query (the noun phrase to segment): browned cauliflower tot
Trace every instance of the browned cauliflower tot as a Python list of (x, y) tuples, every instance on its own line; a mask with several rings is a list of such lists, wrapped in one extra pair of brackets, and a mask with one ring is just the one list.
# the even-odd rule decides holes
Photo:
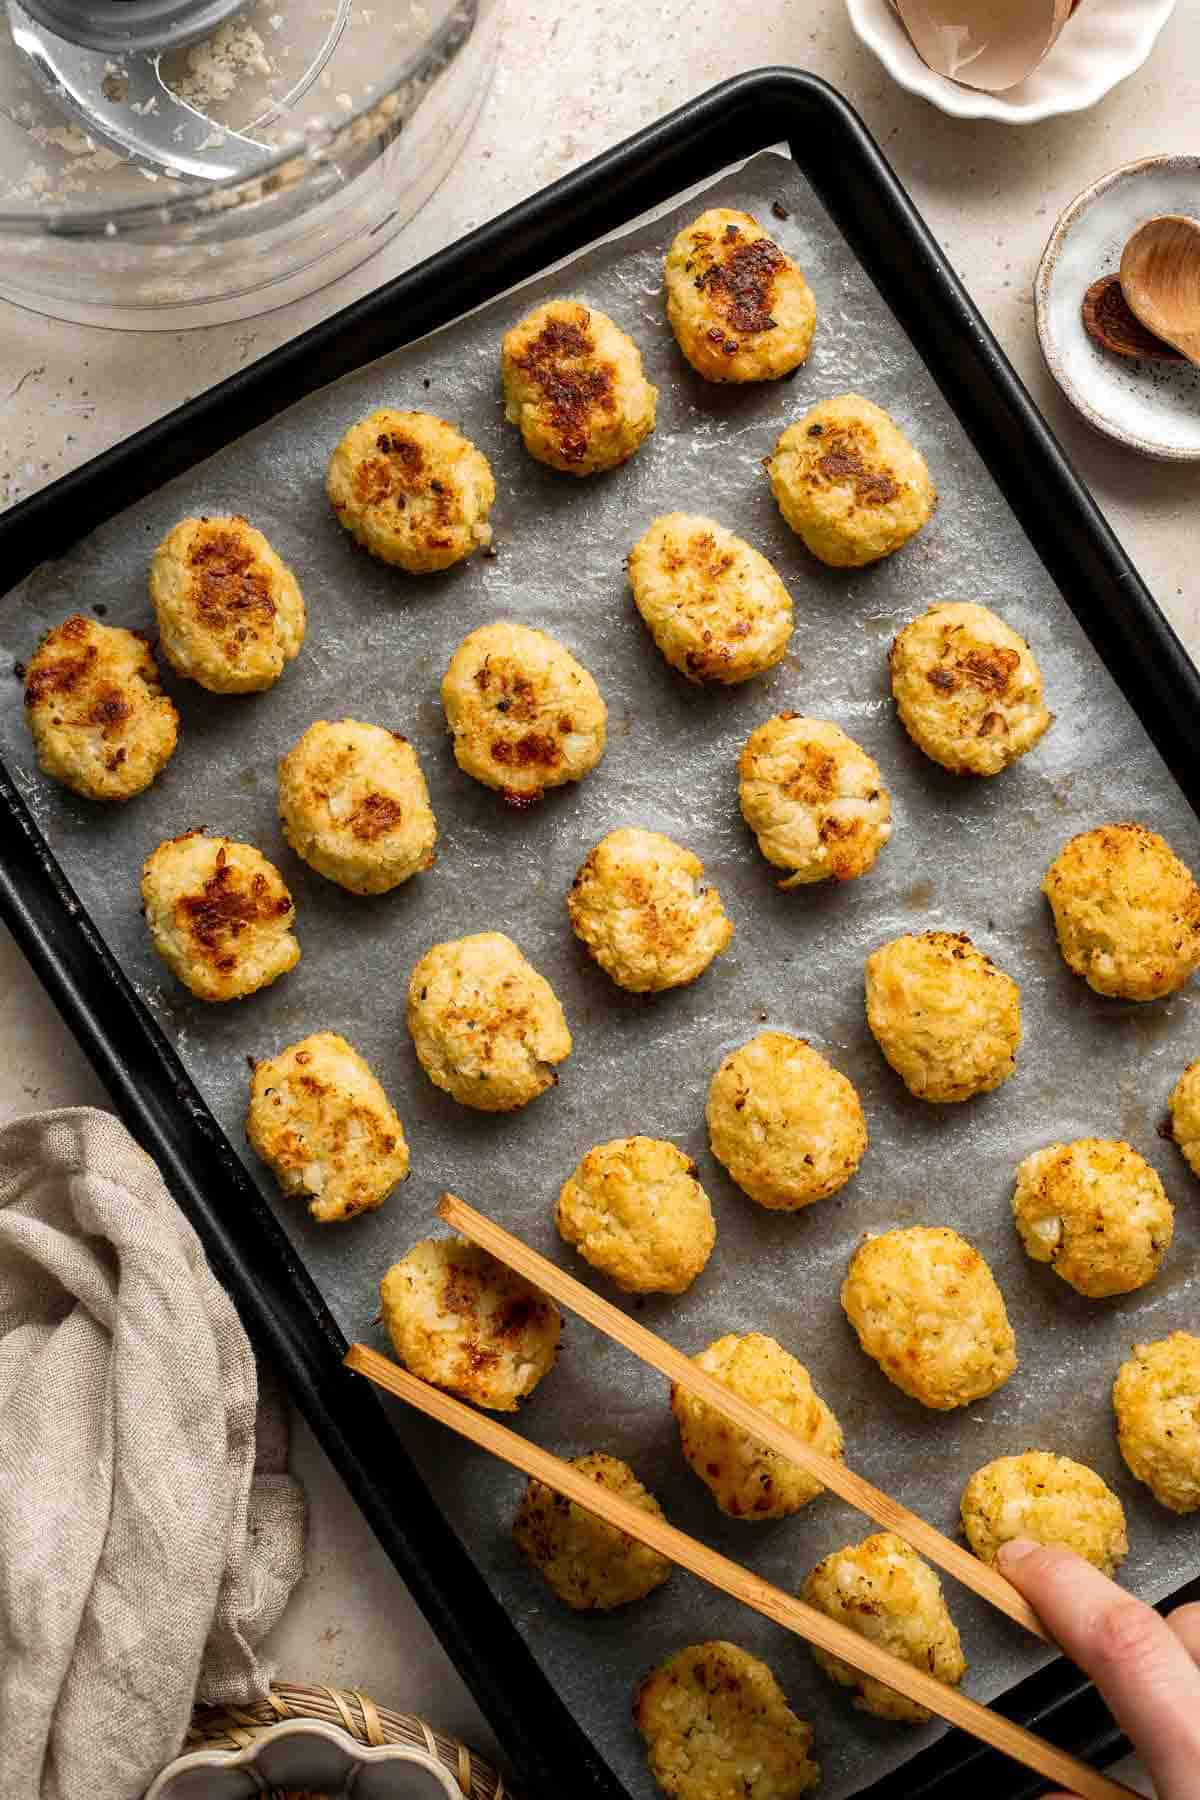
[(419, 1061), (432, 1082), (461, 1103), (485, 1111), (511, 1111), (528, 1103), (558, 1081), (555, 1065), (568, 1057), (573, 1044), (561, 1006), (549, 983), (528, 962), (513, 941), (501, 933), (488, 932), (434, 945), (414, 967), (408, 989), (407, 1020)]
[(1188, 1514), (1200, 1509), (1200, 1336), (1177, 1330), (1162, 1340), (1136, 1345), (1130, 1358), (1121, 1366), (1113, 1387), (1113, 1402), (1122, 1456), (1135, 1478), (1147, 1485), (1158, 1502), (1178, 1514)]
[(618, 985), (632, 992), (654, 992), (685, 985), (697, 979), (733, 939), (734, 927), (724, 911), (718, 890), (703, 883), (704, 867), (698, 857), (662, 834), (627, 826), (610, 832), (591, 850), (578, 871), (566, 901), (572, 928), (597, 962)]
[(503, 337), (501, 364), (506, 419), (519, 428), (529, 455), (560, 472), (581, 477), (615, 468), (629, 459), (655, 427), (657, 389), (646, 380), (638, 346), (605, 314), (575, 299), (556, 299), (539, 306)]
[(305, 607), (297, 581), (263, 534), (240, 517), (186, 517), (171, 530), (155, 550), (149, 570), (149, 589), (157, 620), (162, 652), (175, 671), (213, 692), (235, 694), (267, 690), (278, 680), (288, 662), (297, 656), (305, 638)]
[(479, 1247), (455, 1237), (420, 1241), (386, 1272), (380, 1288), (384, 1324), (397, 1356), (414, 1375), (469, 1402), (493, 1411), (515, 1411), (555, 1364), (562, 1322), (555, 1302)]
[(835, 724), (786, 712), (758, 727), (746, 742), (739, 759), (739, 799), (744, 820), (757, 837), (760, 852), (775, 866), (790, 872), (778, 885), (785, 890), (827, 879), (850, 881), (868, 872), (892, 834), (891, 799), (874, 759)]
[[(610, 1611), (644, 1598), (668, 1581), (672, 1566), (667, 1559), (535, 1479), (530, 1478), (512, 1527), (515, 1545), (526, 1562), (540, 1574), (557, 1597), (575, 1611)], [(661, 1506), (624, 1461), (603, 1453), (595, 1452), (571, 1459), (571, 1466), (603, 1488), (658, 1519), (663, 1517)]]
[(709, 1198), (700, 1184), (696, 1163), (671, 1142), (636, 1136), (600, 1144), (587, 1153), (561, 1189), (555, 1214), (557, 1227), (564, 1240), (627, 1293), (684, 1293), (704, 1268), (715, 1244), (716, 1230)]
[(855, 1172), (867, 1148), (868, 1137), (861, 1101), (853, 1084), (801, 1038), (767, 1030), (727, 1055), (711, 1082), (706, 1112), (713, 1154), (744, 1192), (768, 1210), (796, 1211), (841, 1189)]
[(1027, 643), (989, 608), (975, 602), (936, 603), (906, 626), (893, 641), (889, 658), (892, 689), (901, 721), (912, 740), (931, 759), (954, 774), (992, 776), (1009, 767), (1037, 743), (1053, 721), (1044, 704), (1041, 671)]
[(499, 790), (510, 804), (520, 807), (534, 804), (547, 789), (582, 779), (602, 758), (606, 743), (607, 709), (594, 680), (560, 642), (545, 632), (502, 620), (470, 633), (456, 649), (442, 681), (441, 695), (457, 763), (464, 772), (486, 786)]
[[(728, 1421), (704, 1401), (673, 1384), (670, 1403), (679, 1427), (682, 1455), (709, 1488), (722, 1512), (728, 1516), (753, 1521), (777, 1519), (793, 1514), (825, 1490), (812, 1475)], [(723, 1335), (694, 1358), (695, 1363), (741, 1399), (756, 1406), (822, 1454), (840, 1460), (844, 1436), (836, 1416), (815, 1391), (806, 1368), (770, 1336), (752, 1333)]]
[(1056, 1274), (1087, 1298), (1104, 1298), (1133, 1291), (1153, 1280), (1173, 1239), (1174, 1211), (1155, 1170), (1126, 1142), (1090, 1138), (1050, 1145), (1026, 1157), (1018, 1167), (1012, 1203), (1015, 1225), (1032, 1260), (1049, 1263)]
[(1200, 1175), (1200, 1057), (1187, 1067), (1173, 1089), (1169, 1104), (1169, 1122), (1170, 1136), (1180, 1150), (1194, 1174)]
[(1124, 1511), (1119, 1499), (1095, 1471), (1069, 1458), (1032, 1450), (1023, 1454), (999, 1458), (974, 1472), (963, 1491), (960, 1509), (963, 1530), (973, 1552), (987, 1564), (995, 1564), (1000, 1546), (1019, 1537), (1070, 1549), (1112, 1577), (1129, 1550)]
[[(937, 1573), (902, 1539), (890, 1532), (879, 1532), (829, 1555), (812, 1570), (801, 1593), (806, 1602), (907, 1664), (927, 1672), (948, 1686), (957, 1686), (968, 1669), (957, 1630), (949, 1613)], [(925, 1724), (932, 1716), (929, 1710), (816, 1646), (812, 1650), (819, 1667), (838, 1684), (853, 1690), (855, 1707), (881, 1718), (910, 1724)]]
[(309, 1212), (321, 1223), (346, 1219), (381, 1206), (392, 1189), (409, 1174), (410, 1156), (401, 1121), (365, 1059), (341, 1035), (320, 1031), (253, 1065), (246, 1128), (251, 1147), (271, 1169), (284, 1192), (309, 1197)]
[(377, 559), (413, 574), (438, 572), (458, 563), (493, 541), (489, 513), (495, 497), (494, 479), (487, 458), (448, 422), (428, 413), (383, 408), (350, 426), (334, 451), (327, 470), (327, 494), (341, 525)]
[(924, 459), (885, 411), (857, 394), (849, 393), (821, 403), (784, 431), (765, 464), (775, 498), (787, 523), (819, 560), (834, 567), (863, 567), (895, 552), (917, 534), (932, 516), (938, 499)]
[(167, 764), (176, 746), (179, 720), (176, 708), (161, 689), (158, 669), (150, 646), (141, 635), (74, 614), (45, 635), (23, 671), (26, 716), (40, 765), (47, 774), (81, 796), (98, 801), (124, 801), (145, 790)]
[(791, 1711), (769, 1667), (733, 1643), (715, 1641), (690, 1646), (674, 1654), (638, 1684), (634, 1698), (634, 1720), (645, 1741), (651, 1773), (668, 1800), (796, 1800), (819, 1785), (820, 1767), (811, 1759), (812, 1728)]
[(279, 764), (279, 804), (285, 835), (294, 852), (319, 873), (355, 894), (384, 893), (433, 865), (437, 830), (422, 769), (412, 745), (401, 734), (351, 718), (335, 723), (318, 720), (302, 736)]
[(141, 887), (143, 911), (155, 950), (173, 973), (199, 999), (220, 1003), (248, 995), (272, 983), (299, 962), (300, 947), (293, 933), (296, 909), (278, 870), (254, 846), (194, 830), (159, 845), (143, 864)]
[(1200, 892), (1190, 872), (1161, 836), (1139, 824), (1125, 822), (1098, 827), (1071, 838), (1050, 865), (1041, 884), (1053, 914), (1060, 950), (1069, 968), (1102, 995), (1137, 1001), (1149, 1001), (1180, 989), (1200, 965)]
[(970, 1244), (949, 1228), (912, 1227), (867, 1238), (854, 1254), (841, 1293), (842, 1305), (864, 1351), (901, 1390), (933, 1410), (950, 1410), (986, 1397), (1003, 1385), (1017, 1368), (1015, 1340), (1002, 1295), (986, 1262)]
[(665, 262), (667, 316), (684, 357), (708, 381), (743, 383), (777, 379), (796, 370), (809, 356), (817, 313), (812, 292), (802, 272), (749, 213), (723, 208), (708, 209), (674, 238)]
[(963, 935), (933, 930), (916, 937), (907, 934), (875, 950), (866, 963), (866, 1005), (868, 1024), (885, 1057), (915, 1097), (933, 1103), (958, 1103), (996, 1089), (1014, 1073), (1016, 1053), (1022, 1038), (1019, 986)]
[(785, 655), (793, 627), (793, 606), (788, 590), (767, 558), (710, 517), (678, 512), (658, 517), (633, 547), (627, 560), (628, 579), (638, 611), (667, 662), (694, 683), (739, 684), (774, 667)]

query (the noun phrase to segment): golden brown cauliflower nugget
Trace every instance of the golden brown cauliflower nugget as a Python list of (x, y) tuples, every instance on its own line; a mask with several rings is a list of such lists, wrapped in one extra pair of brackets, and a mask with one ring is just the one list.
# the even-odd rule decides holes
[(1183, 987), (1200, 963), (1200, 892), (1190, 872), (1160, 835), (1137, 823), (1122, 822), (1096, 828), (1071, 838), (1048, 868), (1041, 886), (1053, 913), (1060, 950), (1069, 968), (1102, 995), (1140, 1001), (1155, 999)]
[[(558, 1598), (575, 1611), (609, 1611), (644, 1598), (668, 1580), (672, 1566), (666, 1558), (596, 1517), (581, 1506), (531, 1477), (514, 1521), (513, 1536), (519, 1553), (541, 1575)], [(663, 1517), (661, 1506), (625, 1462), (599, 1451), (571, 1459), (571, 1467), (603, 1488), (658, 1519)]]
[(287, 841), (298, 856), (324, 877), (357, 894), (382, 894), (432, 866), (437, 832), (424, 776), (414, 748), (401, 734), (351, 718), (335, 723), (321, 720), (311, 725), (279, 764), (279, 807)]
[(246, 1133), (255, 1152), (270, 1167), (285, 1192), (309, 1197), (309, 1212), (320, 1222), (343, 1220), (378, 1207), (409, 1171), (409, 1150), (400, 1120), (365, 1059), (339, 1034), (320, 1031), (253, 1065)]
[(1124, 1510), (1118, 1498), (1095, 1471), (1069, 1458), (1033, 1450), (992, 1461), (972, 1474), (963, 1491), (960, 1509), (963, 1530), (973, 1552), (987, 1564), (995, 1564), (1000, 1546), (1021, 1536), (1042, 1544), (1067, 1547), (1112, 1577), (1128, 1550)]
[(1012, 1203), (1015, 1225), (1030, 1258), (1050, 1264), (1054, 1272), (1085, 1297), (1102, 1298), (1133, 1291), (1153, 1280), (1173, 1239), (1174, 1211), (1155, 1170), (1126, 1142), (1090, 1138), (1050, 1145), (1026, 1157), (1018, 1167)]
[(480, 1248), (457, 1237), (422, 1240), (386, 1272), (380, 1287), (383, 1321), (397, 1356), (414, 1375), (483, 1408), (514, 1412), (555, 1364), (562, 1320), (555, 1302)]
[(1169, 1126), (1170, 1136), (1180, 1150), (1194, 1174), (1200, 1175), (1200, 1057), (1191, 1063), (1180, 1077), (1171, 1094), (1169, 1105)]
[(841, 1293), (842, 1304), (865, 1352), (901, 1390), (933, 1410), (949, 1410), (988, 1396), (1005, 1383), (1017, 1367), (1015, 1340), (1001, 1293), (986, 1262), (970, 1244), (949, 1228), (912, 1227), (867, 1238), (852, 1258)]
[[(679, 1427), (682, 1455), (709, 1488), (721, 1510), (729, 1516), (752, 1521), (778, 1519), (793, 1514), (825, 1490), (809, 1473), (734, 1425), (699, 1398), (673, 1384), (670, 1403)], [(723, 1336), (694, 1358), (697, 1365), (743, 1400), (759, 1408), (823, 1455), (841, 1459), (844, 1434), (836, 1417), (814, 1389), (806, 1368), (774, 1339), (761, 1333)]]
[(655, 427), (657, 389), (645, 379), (640, 352), (634, 342), (605, 314), (577, 300), (558, 299), (539, 306), (503, 337), (501, 363), (506, 418), (520, 429), (526, 450), (537, 460), (561, 472), (581, 477), (610, 469), (627, 461)]
[(842, 882), (868, 873), (892, 832), (890, 797), (874, 760), (837, 725), (786, 711), (757, 728), (746, 742), (739, 760), (739, 799), (744, 820), (757, 837), (760, 851), (775, 866), (791, 872), (778, 884), (785, 890), (831, 878)]
[(696, 371), (710, 381), (741, 383), (776, 379), (792, 372), (808, 358), (816, 321), (815, 299), (803, 274), (749, 213), (715, 207), (706, 211), (676, 236), (666, 257), (665, 282), (668, 319), (682, 352)]
[(1044, 704), (1041, 671), (1027, 643), (988, 608), (974, 602), (937, 603), (905, 627), (892, 642), (889, 658), (892, 690), (901, 722), (916, 745), (931, 759), (954, 774), (992, 776), (1009, 767), (1036, 744), (1053, 721)]
[(661, 991), (693, 982), (730, 943), (735, 932), (716, 889), (703, 883), (704, 867), (698, 857), (662, 834), (627, 826), (611, 832), (592, 849), (578, 871), (566, 902), (573, 930), (599, 964), (618, 985), (632, 992)]
[(564, 1240), (626, 1292), (683, 1293), (706, 1266), (717, 1236), (710, 1201), (699, 1181), (697, 1164), (673, 1143), (636, 1136), (600, 1144), (588, 1152), (561, 1188), (555, 1214), (557, 1227)]
[(1020, 991), (1017, 983), (974, 947), (966, 935), (931, 930), (916, 938), (907, 934), (875, 950), (866, 963), (866, 1005), (868, 1024), (884, 1055), (915, 1097), (933, 1103), (957, 1103), (994, 1090), (1014, 1073), (1016, 1053), (1021, 1041)]
[(468, 634), (455, 652), (443, 678), (441, 695), (457, 763), (464, 772), (488, 787), (500, 790), (507, 802), (518, 807), (532, 805), (550, 788), (581, 779), (602, 759), (606, 743), (607, 708), (592, 677), (558, 640), (543, 631), (501, 620)]
[(435, 945), (415, 965), (408, 988), (407, 1021), (419, 1061), (432, 1082), (462, 1103), (483, 1111), (510, 1111), (523, 1106), (557, 1082), (555, 1065), (571, 1054), (572, 1042), (562, 1008), (549, 983), (530, 965), (510, 937), (490, 931)]
[(262, 691), (276, 683), (288, 662), (297, 656), (305, 637), (305, 607), (297, 581), (264, 536), (241, 517), (186, 517), (167, 534), (154, 553), (149, 570), (149, 590), (157, 619), (162, 653), (177, 673), (214, 692), (232, 694)]
[(155, 950), (180, 981), (201, 1000), (221, 1002), (243, 997), (269, 985), (297, 964), (301, 952), (293, 931), (296, 910), (279, 871), (253, 846), (194, 830), (159, 845), (143, 864), (141, 884), (143, 911)]
[[(958, 1631), (950, 1617), (938, 1575), (906, 1542), (893, 1533), (881, 1532), (831, 1554), (813, 1569), (801, 1590), (804, 1601), (901, 1660), (951, 1686), (959, 1685), (967, 1668)], [(933, 1716), (926, 1708), (815, 1646), (812, 1652), (820, 1668), (836, 1682), (853, 1690), (855, 1707), (881, 1718), (913, 1724), (925, 1723)]]
[(1121, 1366), (1112, 1391), (1121, 1454), (1134, 1476), (1149, 1487), (1157, 1501), (1176, 1513), (1187, 1514), (1200, 1509), (1200, 1337), (1177, 1330), (1162, 1340), (1135, 1346), (1131, 1357)]
[(862, 1105), (854, 1085), (801, 1038), (767, 1030), (729, 1054), (718, 1068), (710, 1086), (706, 1114), (713, 1154), (750, 1198), (771, 1210), (796, 1211), (839, 1190), (854, 1174), (867, 1148), (868, 1136)]
[(897, 551), (925, 526), (935, 510), (937, 495), (924, 460), (884, 410), (852, 392), (821, 403), (783, 432), (766, 464), (773, 494), (786, 521), (818, 559), (834, 567), (862, 567)]
[(349, 428), (333, 453), (327, 471), (327, 494), (342, 526), (376, 558), (414, 574), (442, 571), (492, 543), (488, 516), (495, 497), (495, 483), (486, 457), (448, 422), (425, 412), (379, 409)]
[(103, 625), (76, 613), (46, 634), (23, 671), (26, 716), (41, 767), (47, 774), (88, 799), (121, 802), (145, 790), (170, 759), (178, 738), (178, 712), (161, 690), (157, 666), (148, 643), (138, 633)]
[(634, 546), (627, 560), (628, 577), (638, 611), (667, 662), (694, 683), (739, 684), (775, 666), (785, 655), (794, 625), (791, 596), (769, 560), (714, 520), (700, 515), (677, 512), (658, 517)]
[(639, 1683), (634, 1695), (634, 1721), (645, 1741), (650, 1769), (661, 1790), (673, 1800), (796, 1800), (817, 1786), (821, 1772), (811, 1756), (812, 1728), (793, 1713), (768, 1666), (731, 1642), (711, 1641), (678, 1651)]

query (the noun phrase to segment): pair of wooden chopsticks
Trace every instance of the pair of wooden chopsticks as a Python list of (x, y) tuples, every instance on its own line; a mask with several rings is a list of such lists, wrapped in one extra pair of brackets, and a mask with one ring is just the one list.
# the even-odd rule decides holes
[[(907, 1663), (672, 1526), (602, 1488), (567, 1463), (413, 1375), (367, 1346), (354, 1344), (345, 1363), (401, 1399), (714, 1586), (1064, 1788), (1088, 1800), (1114, 1800), (1133, 1791)], [(437, 1209), (443, 1221), (739, 1426), (795, 1463), (1040, 1637), (1045, 1635), (1036, 1616), (1004, 1578), (836, 1460), (821, 1455), (765, 1413), (739, 1398), (689, 1359), (476, 1210), (448, 1193)]]

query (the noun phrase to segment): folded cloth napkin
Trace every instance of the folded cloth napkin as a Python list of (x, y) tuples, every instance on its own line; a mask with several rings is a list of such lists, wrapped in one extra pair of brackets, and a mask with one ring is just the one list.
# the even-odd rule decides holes
[(257, 1434), (266, 1467), (255, 1465), (258, 1384), (254, 1357), (240, 1322), (156, 1168), (114, 1116), (83, 1108), (47, 1112), (0, 1128), (0, 1795), (5, 1800), (136, 1800), (180, 1746), (195, 1697), (242, 1704), (265, 1693), (270, 1677), (254, 1650), (281, 1612), (304, 1564), (304, 1493), (285, 1471), (286, 1419), (278, 1392), (268, 1396)]

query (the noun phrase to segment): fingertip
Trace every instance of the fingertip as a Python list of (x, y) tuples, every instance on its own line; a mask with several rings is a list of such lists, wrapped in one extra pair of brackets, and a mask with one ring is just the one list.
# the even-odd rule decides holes
[(1040, 1546), (1032, 1539), (1025, 1537), (1018, 1537), (1001, 1545), (997, 1554), (997, 1562), (1002, 1572), (1006, 1573), (1038, 1550)]

